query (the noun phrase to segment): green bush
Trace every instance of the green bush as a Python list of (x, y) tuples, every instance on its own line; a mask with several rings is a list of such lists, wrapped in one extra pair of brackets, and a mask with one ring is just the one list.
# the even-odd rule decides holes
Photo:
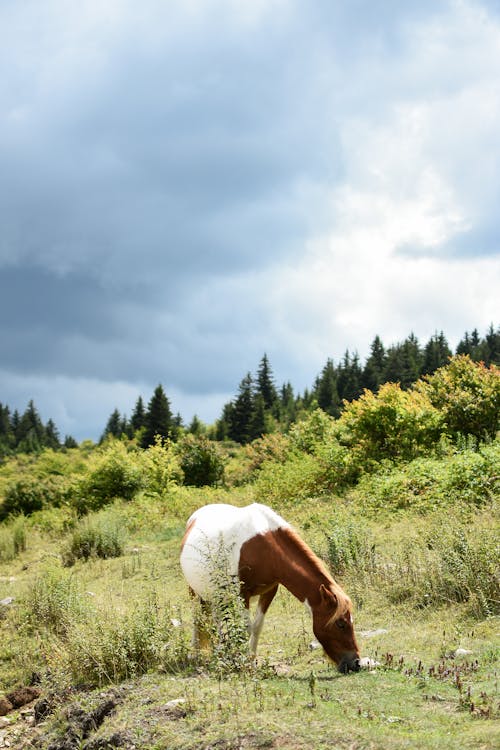
[(135, 454), (127, 451), (126, 446), (118, 441), (112, 441), (105, 446), (90, 462), (88, 473), (83, 476), (73, 497), (74, 504), (80, 513), (84, 513), (90, 510), (98, 510), (116, 498), (131, 500), (146, 485), (141, 465)]
[(351, 494), (355, 497), (366, 507), (374, 510), (385, 509), (389, 511), (411, 509), (423, 513), (427, 513), (435, 509), (463, 504), (480, 507), (492, 500), (498, 478), (498, 466), (500, 462), (500, 440), (490, 445), (481, 447), (478, 452), (470, 450), (439, 459), (435, 458), (418, 458), (404, 466), (386, 468), (370, 475), (362, 476), (356, 489)]
[(64, 477), (50, 476), (42, 479), (27, 475), (8, 485), (3, 502), (0, 506), (0, 521), (11, 515), (30, 515), (35, 512), (53, 506), (58, 506), (66, 502), (70, 490), (68, 482)]
[(224, 460), (219, 451), (217, 444), (203, 436), (196, 436), (189, 434), (182, 438), (176, 446), (176, 451), (179, 457), (185, 485), (198, 487), (207, 486), (215, 486), (221, 482), (224, 476)]
[(157, 436), (154, 444), (147, 449), (139, 453), (137, 457), (142, 469), (145, 492), (152, 496), (163, 497), (171, 488), (176, 486), (182, 482), (183, 476), (178, 457), (174, 451), (173, 444), (170, 440)]
[(71, 534), (69, 541), (64, 548), (62, 554), (63, 561), (66, 566), (71, 566), (79, 559), (87, 560), (92, 557), (96, 557), (104, 559), (121, 556), (124, 550), (125, 538), (125, 533), (122, 520), (118, 515), (108, 511), (102, 512), (88, 517), (79, 522)]
[(362, 468), (369, 469), (384, 459), (397, 460), (409, 460), (429, 452), (439, 441), (442, 429), (442, 418), (440, 412), (431, 403), (426, 394), (416, 391), (403, 391), (399, 384), (385, 383), (376, 394), (368, 390), (357, 400), (346, 404), (339, 421), (339, 427), (344, 441), (358, 456), (357, 460)]
[(472, 435), (481, 441), (486, 437), (494, 438), (499, 429), (500, 401), (500, 369), (494, 365), (487, 367), (482, 362), (473, 362), (467, 355), (453, 357), (447, 366), (441, 368), (415, 385), (415, 392), (424, 395), (442, 415), (444, 430), (456, 440), (461, 435)]

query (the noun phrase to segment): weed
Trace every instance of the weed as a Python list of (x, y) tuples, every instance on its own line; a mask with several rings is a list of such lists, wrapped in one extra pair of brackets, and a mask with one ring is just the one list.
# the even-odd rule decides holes
[(79, 522), (71, 534), (69, 541), (63, 550), (62, 555), (65, 566), (71, 566), (79, 559), (87, 560), (92, 557), (98, 557), (103, 559), (121, 556), (124, 550), (125, 534), (122, 521), (117, 514), (109, 511), (104, 511), (86, 518)]

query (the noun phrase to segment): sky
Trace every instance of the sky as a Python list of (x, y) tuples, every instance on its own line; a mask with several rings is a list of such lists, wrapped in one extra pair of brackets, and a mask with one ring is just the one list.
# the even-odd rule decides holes
[(328, 358), (338, 361), (348, 347), (364, 360), (377, 333), (388, 346), (414, 332), (423, 343), (442, 329), (453, 348), (465, 332), (477, 327), (481, 335), (500, 319), (500, 2), (491, 0), (155, 0), (2, 0), (0, 7), (0, 402), (23, 411), (32, 398), (45, 422), (52, 417), (63, 436), (98, 439), (114, 408), (130, 416), (139, 394), (148, 402), (157, 383), (162, 383), (175, 413), (213, 423), (248, 371), (254, 372), (266, 352), (278, 385), (289, 380), (297, 392), (311, 387)]

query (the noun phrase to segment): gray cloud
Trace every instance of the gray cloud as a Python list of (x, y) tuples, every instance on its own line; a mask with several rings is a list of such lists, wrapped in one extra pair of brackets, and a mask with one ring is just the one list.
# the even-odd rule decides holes
[[(359, 296), (357, 270), (344, 247), (365, 266), (369, 251), (360, 251), (357, 231), (365, 234), (382, 255), (387, 268), (405, 259), (491, 257), (498, 249), (498, 226), (500, 97), (497, 84), (499, 27), (494, 3), (422, 2), (341, 3), (288, 1), (244, 4), (227, 0), (94, 4), (45, 0), (41, 2), (5, 2), (0, 8), (0, 185), (0, 401), (34, 396), (62, 415), (76, 435), (92, 427), (79, 411), (77, 431), (65, 404), (74, 394), (85, 401), (98, 388), (101, 404), (116, 391), (124, 401), (162, 381), (185, 406), (214, 419), (216, 396), (233, 392), (240, 378), (267, 351), (279, 376), (303, 387), (310, 384), (329, 353), (365, 342), (398, 314), (395, 308), (379, 319)], [(341, 322), (348, 317), (337, 299), (364, 325), (363, 332)], [(344, 281), (350, 297), (332, 281), (330, 295), (325, 280), (330, 272)], [(429, 316), (442, 314), (442, 300), (427, 299)], [(393, 227), (399, 215), (406, 215), (412, 232)], [(50, 382), (59, 378), (60, 403), (50, 396)], [(487, 305), (472, 327), (488, 317)], [(416, 327), (408, 315), (407, 331)]]

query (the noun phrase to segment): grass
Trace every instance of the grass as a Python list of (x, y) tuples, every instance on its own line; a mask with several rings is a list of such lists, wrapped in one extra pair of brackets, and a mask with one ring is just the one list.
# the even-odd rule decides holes
[[(44, 514), (42, 527), (36, 517), (24, 520), (26, 549), (19, 548), (14, 557), (0, 560), (0, 599), (16, 597), (13, 605), (0, 611), (0, 693), (31, 679), (34, 670), (40, 675), (45, 694), (55, 693), (63, 704), (42, 729), (47, 745), (67, 730), (66, 703), (92, 708), (102, 702), (103, 691), (115, 690), (118, 704), (96, 733), (96, 738), (120, 735), (138, 748), (184, 750), (199, 748), (351, 748), (494, 748), (500, 739), (495, 720), (499, 716), (498, 669), (498, 618), (476, 609), (470, 599), (445, 595), (422, 607), (413, 591), (409, 597), (391, 596), (398, 576), (382, 575), (385, 565), (421, 546), (432, 559), (440, 559), (439, 550), (429, 548), (426, 539), (444, 539), (443, 515), (401, 514), (366, 517), (360, 507), (332, 498), (300, 503), (283, 511), (325, 560), (329, 549), (340, 580), (355, 602), (355, 618), (362, 654), (381, 663), (375, 670), (342, 676), (311, 645), (313, 638), (310, 618), (299, 602), (282, 589), (270, 608), (261, 638), (257, 670), (241, 665), (240, 671), (188, 658), (194, 610), (177, 562), (184, 523), (193, 508), (207, 501), (250, 502), (252, 490), (247, 486), (236, 491), (179, 489), (156, 503), (146, 496), (111, 507), (115, 528), (122, 526), (129, 536), (121, 557), (75, 556), (71, 569), (61, 566), (61, 549), (72, 541), (79, 525), (69, 528)], [(481, 544), (496, 522), (493, 508), (471, 512), (465, 520), (469, 545)], [(11, 732), (25, 732), (31, 742), (30, 728), (13, 721)], [(429, 570), (414, 568), (419, 584)], [(102, 517), (95, 514), (87, 522), (97, 524)], [(454, 657), (457, 648), (473, 652)], [(167, 703), (180, 698), (183, 702), (172, 708)]]

